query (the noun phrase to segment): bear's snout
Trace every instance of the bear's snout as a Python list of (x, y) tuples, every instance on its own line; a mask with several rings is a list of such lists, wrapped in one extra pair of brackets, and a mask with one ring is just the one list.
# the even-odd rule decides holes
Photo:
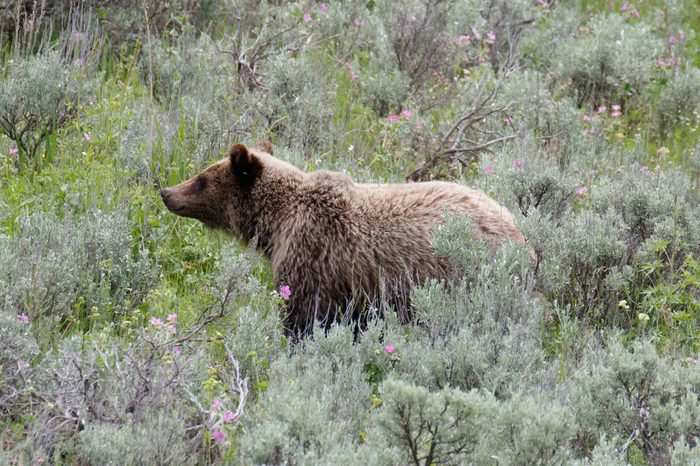
[(161, 188), (160, 193), (161, 197), (166, 207), (172, 212), (177, 213), (182, 207), (180, 202), (177, 202), (176, 196), (173, 195), (172, 188)]

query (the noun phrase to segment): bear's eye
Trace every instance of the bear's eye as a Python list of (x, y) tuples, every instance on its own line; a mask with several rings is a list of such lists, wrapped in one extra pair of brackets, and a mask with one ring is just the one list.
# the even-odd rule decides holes
[(203, 191), (206, 187), (207, 181), (205, 177), (201, 176), (199, 176), (196, 181), (196, 187), (198, 192), (199, 192)]

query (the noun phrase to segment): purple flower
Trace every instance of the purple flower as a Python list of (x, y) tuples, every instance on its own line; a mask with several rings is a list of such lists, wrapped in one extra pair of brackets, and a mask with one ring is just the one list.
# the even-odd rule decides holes
[(607, 107), (605, 106), (601, 106), (597, 109), (597, 113), (603, 113), (607, 111)]
[(155, 317), (151, 317), (149, 321), (150, 324), (157, 327), (161, 327), (163, 324), (162, 320), (159, 318)]
[(670, 36), (668, 39), (669, 44), (674, 45), (677, 43), (677, 40), (675, 36)]
[(624, 12), (625, 11), (629, 10), (630, 6), (628, 2), (624, 2), (621, 6), (620, 10)]
[(22, 313), (18, 315), (18, 318), (23, 324), (28, 325), (30, 322), (28, 315), (26, 313)]
[(587, 115), (583, 115), (582, 120), (587, 123), (590, 123), (591, 121), (591, 117)]
[(409, 109), (405, 109), (401, 112), (402, 116), (407, 117), (407, 118), (412, 116), (412, 111)]
[(632, 7), (630, 11), (630, 14), (635, 17), (640, 17), (640, 14), (637, 8), (636, 7)]
[(548, 6), (547, 0), (536, 0), (536, 5), (543, 7)]
[(523, 161), (519, 159), (517, 159), (513, 161), (513, 167), (517, 170), (519, 171), (523, 169)]
[(288, 300), (290, 299), (292, 293), (290, 285), (286, 284), (287, 285), (281, 285), (279, 288), (279, 293), (282, 297), (283, 299)]
[(74, 65), (81, 67), (85, 65), (86, 61), (84, 58), (76, 58), (78, 59), (74, 60)]
[(222, 408), (223, 404), (223, 402), (222, 401), (217, 399), (212, 403), (212, 405), (211, 409), (213, 412), (218, 411)]
[(16, 147), (10, 147), (9, 150), (9, 154), (12, 155), (17, 155), (18, 153), (18, 148)]
[(87, 132), (85, 132), (83, 136), (84, 136), (85, 140), (89, 142), (90, 140), (91, 142), (92, 138), (91, 133)]
[(222, 413), (222, 418), (224, 422), (231, 422), (236, 419), (236, 415), (232, 412), (228, 410), (227, 410)]
[(363, 19), (356, 18), (354, 19), (353, 20), (353, 24), (358, 27), (362, 27), (365, 24)]
[(487, 39), (492, 42), (496, 40), (496, 34), (490, 31), (486, 34)]
[(641, 167), (640, 168), (640, 173), (645, 174), (649, 173), (650, 170), (648, 166), (643, 166)]
[(168, 314), (167, 319), (168, 322), (175, 323), (178, 321), (178, 315), (175, 313), (171, 313), (173, 314)]
[(494, 166), (492, 164), (488, 164), (486, 168), (485, 167), (485, 172), (488, 174), (490, 174), (494, 172)]
[(393, 345), (388, 344), (387, 346), (386, 344), (384, 348), (387, 354), (393, 354), (395, 351), (395, 349)]
[(481, 39), (481, 36), (477, 28), (473, 26), (471, 28), (471, 32), (474, 37), (479, 40)]
[(217, 429), (212, 432), (212, 439), (220, 443), (223, 443), (227, 438), (227, 434), (222, 431), (223, 430)]
[(174, 347), (173, 350), (173, 354), (176, 356), (180, 356), (182, 352), (182, 349), (179, 347)]
[(512, 126), (513, 124), (512, 119), (509, 117), (508, 117), (504, 119), (504, 123), (509, 126)]
[(469, 36), (465, 35), (459, 35), (455, 40), (455, 42), (459, 45), (466, 45), (470, 43), (470, 40)]
[(388, 116), (388, 120), (391, 122), (395, 122), (399, 120), (399, 119), (398, 115), (394, 114), (392, 114)]
[(324, 14), (326, 14), (328, 11), (328, 5), (325, 3), (321, 3), (318, 7), (319, 11)]
[(308, 13), (304, 13), (303, 17), (303, 21), (306, 23), (308, 23), (312, 21), (312, 17), (310, 13), (306, 12)]
[(575, 192), (575, 193), (577, 197), (581, 197), (585, 196), (588, 192), (588, 188), (585, 186), (577, 188)]

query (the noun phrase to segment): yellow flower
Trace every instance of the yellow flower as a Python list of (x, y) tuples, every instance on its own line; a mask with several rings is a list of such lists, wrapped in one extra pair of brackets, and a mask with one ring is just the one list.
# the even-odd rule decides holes
[(618, 303), (618, 307), (626, 311), (627, 311), (630, 309), (626, 300), (620, 300)]
[(382, 400), (377, 396), (376, 395), (372, 395), (371, 398), (371, 402), (374, 407), (377, 407), (382, 404)]
[(643, 323), (645, 323), (649, 321), (650, 319), (649, 315), (645, 313), (639, 313), (638, 315), (638, 319)]

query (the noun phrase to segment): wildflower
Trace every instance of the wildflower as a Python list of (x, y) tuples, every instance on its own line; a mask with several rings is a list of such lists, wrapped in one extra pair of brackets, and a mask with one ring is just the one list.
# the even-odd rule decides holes
[(169, 333), (175, 334), (177, 331), (176, 326), (174, 325), (168, 325), (167, 328)]
[(149, 321), (151, 325), (158, 327), (161, 327), (163, 324), (162, 320), (159, 318), (155, 317), (151, 317)]
[(173, 354), (176, 356), (180, 356), (182, 352), (182, 349), (179, 347), (174, 347), (173, 350)]
[(168, 322), (175, 323), (178, 321), (178, 315), (174, 313), (170, 314), (168, 314), (167, 319)]
[(618, 307), (626, 311), (630, 310), (629, 309), (629, 306), (626, 300), (620, 300), (618, 303)]
[(486, 61), (486, 57), (482, 55), (481, 54), (478, 58), (478, 62), (481, 63), (485, 62)]
[(603, 113), (607, 111), (607, 107), (605, 106), (601, 106), (597, 109), (597, 113)]
[(630, 6), (628, 2), (623, 2), (623, 3), (620, 8), (620, 11), (624, 12), (630, 9)]
[(611, 116), (615, 118), (616, 118), (622, 115), (621, 110), (621, 106), (619, 105), (612, 105), (612, 111)]
[(306, 23), (308, 23), (312, 21), (312, 17), (310, 13), (306, 12), (308, 13), (304, 13), (303, 17), (303, 21)]
[(684, 31), (680, 30), (678, 32), (678, 40), (683, 41), (684, 41), (685, 37)]
[(28, 315), (26, 313), (22, 313), (18, 315), (18, 318), (23, 324), (27, 325), (30, 323)]
[(328, 11), (328, 5), (325, 3), (321, 3), (318, 8), (321, 13), (326, 14)]
[(641, 167), (640, 168), (640, 173), (645, 174), (649, 173), (650, 170), (648, 166), (643, 166)]
[(363, 19), (356, 18), (354, 19), (353, 20), (353, 24), (358, 27), (362, 27), (365, 24)]
[(412, 111), (409, 109), (405, 109), (401, 112), (402, 116), (407, 117), (407, 118), (412, 116)]
[(512, 119), (509, 117), (508, 117), (503, 120), (506, 125), (511, 126), (513, 125)]
[(489, 174), (490, 174), (494, 172), (494, 168), (492, 164), (488, 164), (485, 170), (486, 173)]
[(474, 37), (479, 40), (481, 39), (481, 36), (477, 28), (473, 26), (471, 28), (471, 32)]
[(459, 45), (467, 45), (470, 43), (470, 39), (469, 36), (465, 35), (459, 35), (455, 40), (455, 42)]
[(388, 116), (388, 120), (391, 122), (395, 122), (398, 121), (399, 118), (398, 115), (394, 114), (392, 114)]
[(591, 121), (591, 117), (587, 115), (583, 115), (582, 120), (587, 123), (590, 123)]
[(496, 40), (496, 36), (494, 32), (489, 31), (486, 35), (488, 41), (494, 42)]
[(91, 133), (87, 132), (85, 132), (83, 136), (84, 136), (85, 140), (89, 142), (92, 138)]
[(522, 170), (523, 168), (523, 161), (519, 159), (517, 159), (513, 161), (513, 167), (517, 170)]
[(292, 293), (290, 285), (281, 285), (279, 288), (279, 293), (282, 297), (283, 299), (288, 300), (290, 299)]
[(657, 62), (657, 66), (662, 69), (667, 67), (668, 65), (663, 59), (659, 59)]
[(384, 348), (387, 354), (393, 354), (395, 351), (395, 349), (393, 345), (388, 344), (387, 346), (386, 344)]
[(212, 439), (220, 443), (223, 443), (227, 438), (227, 434), (225, 434), (222, 430), (218, 429), (217, 429), (212, 432)]
[(547, 0), (536, 0), (536, 5), (541, 7), (545, 7), (548, 6)]
[(635, 17), (640, 17), (640, 14), (637, 8), (636, 7), (632, 7), (630, 10), (630, 14)]
[(73, 62), (76, 66), (80, 67), (84, 66), (86, 64), (86, 60), (83, 58), (78, 58)]
[(9, 150), (9, 154), (14, 156), (18, 154), (18, 148), (16, 147), (10, 147)]
[(644, 324), (650, 320), (650, 318), (648, 314), (644, 313), (639, 313), (638, 316), (638, 320)]
[(347, 62), (346, 66), (348, 70), (351, 80), (355, 80), (357, 76), (355, 72), (354, 71), (352, 64), (348, 63)]
[(222, 401), (217, 399), (218, 400), (214, 400), (214, 401), (211, 408), (212, 411), (218, 411), (223, 407), (223, 403)]
[(222, 418), (224, 422), (232, 422), (234, 419), (235, 421), (236, 416), (234, 413), (228, 410), (227, 410), (222, 413)]
[(585, 186), (583, 186), (576, 189), (575, 193), (577, 197), (581, 197), (585, 196), (588, 192), (588, 188)]

